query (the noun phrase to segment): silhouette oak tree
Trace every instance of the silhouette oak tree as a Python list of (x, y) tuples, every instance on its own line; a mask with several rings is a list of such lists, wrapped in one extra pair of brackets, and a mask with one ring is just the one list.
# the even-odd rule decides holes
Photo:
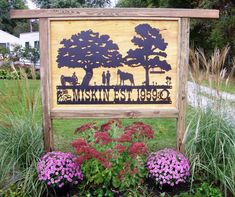
[(135, 33), (136, 31), (137, 35), (136, 37), (135, 35), (131, 41), (138, 47), (135, 50), (131, 49), (127, 52), (127, 56), (125, 58), (125, 63), (130, 66), (132, 67), (136, 67), (143, 66), (145, 70), (146, 79), (145, 83), (147, 87), (149, 84), (149, 72), (150, 68), (156, 68), (158, 67), (165, 71), (167, 71), (171, 70), (171, 65), (166, 62), (168, 61), (159, 59), (162, 58), (166, 58), (167, 56), (168, 55), (164, 52), (166, 49), (168, 44), (165, 42), (160, 33), (160, 30), (152, 27), (148, 24), (140, 24), (135, 27)]
[(83, 86), (88, 86), (90, 81), (93, 76), (93, 69), (100, 67), (105, 67), (109, 68), (122, 66), (123, 60), (122, 55), (118, 52), (119, 48), (117, 44), (113, 43), (109, 35), (98, 35), (100, 34), (91, 30), (83, 31), (77, 34), (72, 35), (70, 39), (64, 39), (60, 42), (64, 46), (58, 50), (57, 62), (59, 68), (63, 67), (76, 68), (83, 68), (86, 73), (81, 84)]

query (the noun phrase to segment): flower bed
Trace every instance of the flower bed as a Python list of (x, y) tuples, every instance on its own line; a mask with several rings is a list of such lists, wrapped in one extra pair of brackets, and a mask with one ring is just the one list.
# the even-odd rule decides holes
[[(187, 158), (181, 153), (173, 149), (168, 148), (151, 153), (148, 144), (154, 137), (155, 133), (151, 126), (147, 125), (142, 122), (134, 122), (133, 124), (123, 127), (121, 121), (117, 120), (111, 120), (106, 123), (99, 126), (95, 123), (91, 123), (85, 124), (75, 130), (75, 134), (80, 137), (70, 143), (76, 152), (76, 156), (70, 153), (54, 152), (48, 153), (42, 157), (38, 164), (39, 180), (45, 182), (49, 187), (57, 191), (56, 196), (65, 195), (60, 188), (64, 189), (71, 194), (71, 192), (80, 196), (157, 196), (162, 194), (162, 192), (166, 192), (170, 195), (173, 195), (189, 191), (190, 168), (190, 164)], [(218, 191), (209, 186), (209, 190), (219, 195)], [(200, 186), (196, 193), (202, 192)], [(206, 184), (203, 184), (203, 192)]]

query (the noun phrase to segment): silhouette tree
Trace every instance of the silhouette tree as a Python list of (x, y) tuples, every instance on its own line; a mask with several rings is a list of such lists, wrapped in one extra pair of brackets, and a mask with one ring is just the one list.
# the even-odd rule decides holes
[(99, 35), (99, 33), (93, 32), (91, 29), (86, 31), (82, 31), (78, 34), (72, 35), (70, 39), (64, 39), (60, 42), (64, 46), (58, 50), (57, 62), (59, 68), (64, 66), (72, 68), (76, 68), (76, 67), (84, 69), (86, 73), (81, 84), (83, 86), (88, 86), (90, 81), (93, 76), (93, 69), (100, 67), (106, 67), (108, 68), (122, 66), (123, 59), (121, 54), (119, 53), (119, 49), (118, 45), (113, 42), (108, 35)]
[(131, 41), (138, 47), (135, 50), (131, 49), (127, 52), (127, 56), (125, 58), (125, 63), (130, 66), (132, 67), (136, 67), (143, 66), (145, 70), (146, 79), (145, 83), (148, 87), (149, 83), (149, 72), (150, 68), (154, 68), (158, 67), (165, 71), (167, 71), (171, 70), (171, 65), (166, 62), (166, 60), (161, 60), (160, 57), (165, 59), (168, 55), (164, 52), (167, 47), (168, 44), (165, 42), (160, 33), (160, 30), (152, 27), (148, 24), (141, 24), (135, 27), (135, 29), (137, 35), (136, 37), (135, 35)]

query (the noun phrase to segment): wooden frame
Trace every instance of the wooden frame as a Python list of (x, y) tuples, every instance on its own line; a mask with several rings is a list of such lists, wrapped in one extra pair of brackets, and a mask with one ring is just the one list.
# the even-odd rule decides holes
[[(188, 72), (189, 50), (189, 38), (190, 22), (189, 18), (219, 18), (219, 10), (185, 9), (160, 9), (156, 8), (150, 9), (129, 8), (125, 9), (51, 9), (43, 10), (45, 9), (37, 10), (11, 10), (11, 18), (40, 18), (40, 49), (41, 55), (40, 59), (41, 63), (41, 87), (42, 95), (43, 117), (44, 139), (44, 143), (45, 151), (50, 151), (54, 149), (52, 122), (53, 119), (76, 118), (131, 118), (154, 117), (168, 117), (177, 119), (177, 148), (179, 151), (183, 151), (183, 146), (182, 142), (185, 130), (185, 123), (187, 100), (187, 80)], [(70, 109), (51, 109), (50, 96), (51, 96), (50, 87), (51, 82), (50, 79), (50, 71), (49, 40), (49, 26), (50, 20), (57, 20), (57, 18), (69, 18), (73, 19), (74, 17), (78, 18), (87, 19), (111, 20), (112, 18), (116, 19), (120, 18), (133, 20), (141, 18), (154, 19), (161, 17), (166, 18), (179, 18), (178, 55), (178, 66), (177, 75), (178, 79), (177, 90), (177, 100), (176, 109), (141, 109), (129, 108), (131, 109), (119, 108), (111, 111), (109, 108), (81, 110), (81, 111)]]
[[(52, 103), (50, 109), (52, 119), (60, 119), (83, 118), (147, 118), (156, 117), (173, 118), (177, 118), (179, 110), (178, 109), (178, 97), (177, 99), (177, 103), (175, 108), (143, 109), (139, 109), (135, 107), (130, 107), (127, 109), (123, 107), (118, 107), (118, 109), (115, 109), (107, 107), (89, 109), (53, 109)], [(170, 18), (148, 17), (149, 18), (143, 17), (134, 18), (126, 17), (107, 17), (109, 18), (103, 17), (83, 18), (77, 17), (79, 18), (48, 18), (48, 24), (49, 26), (51, 21), (57, 21), (83, 20), (81, 21), (89, 20), (93, 21), (102, 20), (146, 20), (177, 21), (180, 27), (181, 18)], [(178, 36), (178, 55), (180, 52), (180, 33)], [(52, 99), (52, 87), (49, 86), (49, 94)], [(50, 77), (51, 72), (49, 68), (48, 73)], [(50, 46), (50, 41), (48, 41), (48, 49)], [(49, 57), (51, 57), (50, 50), (49, 51)], [(179, 69), (176, 74), (179, 75)], [(51, 80), (51, 77), (48, 78)], [(51, 84), (51, 81), (48, 82)], [(94, 115), (94, 111), (96, 112)], [(49, 35), (49, 28), (48, 33)], [(178, 92), (178, 86), (177, 89)]]
[(91, 8), (71, 8), (67, 9), (48, 9), (26, 10), (11, 10), (11, 18), (50, 18), (73, 17), (128, 17), (165, 17), (170, 18), (168, 17), (181, 18), (219, 18), (219, 10), (199, 9), (180, 9), (158, 8), (104, 8), (106, 9), (98, 8), (95, 9)]

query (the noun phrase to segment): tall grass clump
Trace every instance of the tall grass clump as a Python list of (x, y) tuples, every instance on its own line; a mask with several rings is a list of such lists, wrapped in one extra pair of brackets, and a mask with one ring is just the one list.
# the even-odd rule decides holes
[(216, 96), (220, 96), (221, 89), (224, 89), (224, 91), (227, 91), (231, 84), (231, 80), (233, 76), (235, 69), (235, 56), (233, 61), (233, 65), (229, 71), (226, 67), (225, 64), (230, 48), (231, 47), (227, 46), (222, 49), (215, 48), (215, 49), (212, 55), (208, 58), (205, 54), (203, 49), (190, 50), (190, 79), (195, 83), (201, 85), (208, 84), (209, 87), (215, 90), (218, 95)]
[[(208, 59), (202, 50), (191, 51), (190, 58), (190, 64), (192, 80), (195, 84), (198, 103), (193, 114), (189, 114), (189, 123), (184, 137), (185, 149), (186, 153), (190, 160), (192, 172), (192, 180), (191, 184), (196, 180), (207, 181), (219, 185), (225, 196), (229, 193), (235, 194), (235, 126), (232, 115), (227, 111), (233, 107), (229, 105), (229, 98), (224, 96), (220, 87), (223, 82), (228, 83), (232, 75), (232, 72), (228, 73), (224, 64), (230, 47), (225, 47), (223, 50), (215, 49), (214, 53)], [(209, 91), (202, 86), (205, 79), (212, 89)]]
[(38, 181), (37, 174), (37, 162), (43, 153), (43, 148), (42, 131), (40, 113), (40, 103), (39, 90), (34, 87), (35, 81), (30, 81), (22, 75), (21, 80), (13, 80), (1, 81), (0, 98), (0, 152), (1, 156), (0, 165), (0, 196), (4, 194), (9, 195), (9, 191), (17, 193), (17, 196), (41, 196), (45, 189), (45, 187), (42, 183)]
[(233, 124), (227, 120), (225, 120), (213, 111), (211, 109), (207, 109), (202, 111), (196, 109), (196, 113), (190, 115), (190, 121), (185, 135), (185, 139), (186, 145), (185, 147), (187, 156), (191, 162), (191, 165), (193, 180), (199, 178), (220, 185), (226, 196), (228, 189), (231, 193), (235, 194), (235, 128)]

